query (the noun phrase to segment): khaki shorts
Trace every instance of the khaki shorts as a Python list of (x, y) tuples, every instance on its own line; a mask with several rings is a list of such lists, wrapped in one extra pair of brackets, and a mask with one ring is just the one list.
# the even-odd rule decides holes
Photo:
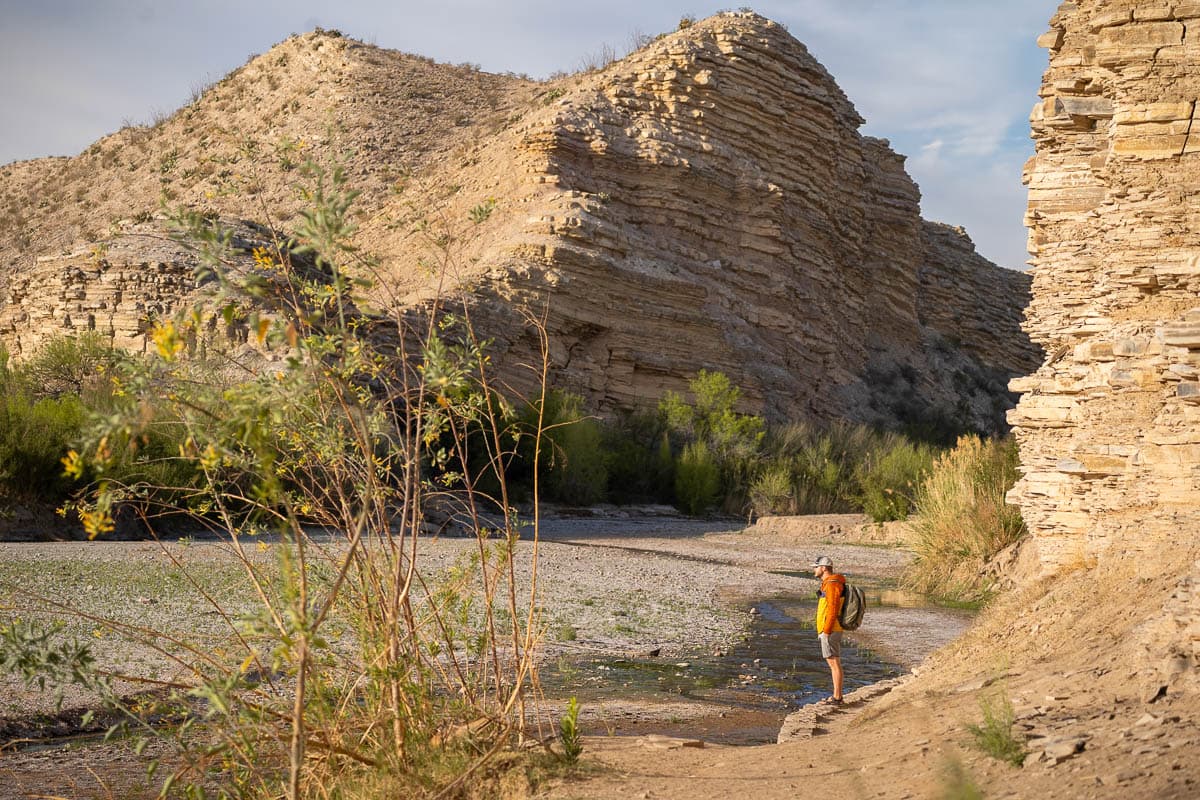
[(840, 658), (843, 632), (839, 631), (835, 631), (828, 634), (819, 634), (818, 638), (820, 643), (822, 657), (826, 659), (836, 658)]

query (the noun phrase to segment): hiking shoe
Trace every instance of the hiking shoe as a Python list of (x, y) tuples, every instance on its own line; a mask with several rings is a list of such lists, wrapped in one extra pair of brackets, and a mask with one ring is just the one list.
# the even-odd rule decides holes
[(839, 706), (843, 704), (843, 698), (831, 697), (827, 701), (832, 705)]

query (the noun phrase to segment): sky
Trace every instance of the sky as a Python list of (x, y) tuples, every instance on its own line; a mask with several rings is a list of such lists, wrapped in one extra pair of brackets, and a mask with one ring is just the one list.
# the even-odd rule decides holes
[[(430, 56), (441, 62), (478, 64), (487, 71), (524, 73), (536, 78), (574, 69), (607, 46), (622, 52), (636, 35), (673, 31), (682, 16), (704, 17), (730, 6), (692, 0), (610, 0), (598, 4), (565, 0), (169, 0), (0, 0), (0, 163), (51, 155), (75, 155), (100, 137), (130, 123), (142, 123), (184, 105), (195, 88), (209, 84), (290, 35), (324, 26), (379, 46)], [(1055, 0), (766, 0), (750, 7), (787, 27), (829, 70), (866, 121), (862, 132), (889, 139), (922, 190), (924, 217), (966, 227), (981, 253), (1005, 267), (1025, 268), (1023, 163), (1033, 152), (1027, 124), (1048, 56), (1033, 43), (1058, 5)]]

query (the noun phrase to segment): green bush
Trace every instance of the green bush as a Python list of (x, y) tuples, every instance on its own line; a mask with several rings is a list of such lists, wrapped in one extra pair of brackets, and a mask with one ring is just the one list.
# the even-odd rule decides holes
[(768, 465), (753, 481), (750, 486), (750, 495), (751, 507), (756, 515), (792, 514), (795, 500), (791, 467), (785, 462), (775, 462)]
[[(726, 510), (739, 512), (743, 511), (750, 482), (757, 471), (761, 445), (765, 435), (765, 424), (761, 417), (739, 413), (734, 410), (740, 398), (740, 390), (723, 373), (701, 370), (689, 385), (694, 400), (689, 403), (676, 393), (668, 392), (660, 403), (659, 408), (669, 430), (682, 446), (702, 442), (708, 455), (715, 463), (718, 475), (718, 499), (723, 497)], [(678, 494), (679, 479), (676, 475), (677, 500), (686, 503)]]
[(1026, 529), (1018, 508), (1007, 504), (1005, 496), (1018, 477), (1018, 455), (1014, 439), (984, 440), (972, 435), (959, 438), (955, 448), (940, 457), (916, 494), (916, 513), (912, 521), (916, 558), (906, 573), (905, 582), (910, 588), (931, 595), (964, 600), (978, 599), (987, 593), (987, 587), (979, 584), (979, 571), (998, 552), (1026, 535)]
[(75, 336), (57, 337), (47, 342), (20, 370), (38, 397), (59, 397), (66, 396), (85, 397), (96, 394), (107, 396), (109, 384), (106, 373), (117, 362), (117, 355), (106, 339), (94, 331)]
[(545, 498), (574, 505), (589, 505), (606, 499), (607, 471), (605, 453), (602, 446), (602, 429), (597, 419), (584, 415), (582, 398), (577, 395), (556, 390), (548, 393), (543, 424), (546, 428), (545, 438), (551, 446), (543, 451), (545, 462)]
[(992, 696), (980, 696), (980, 706), (983, 720), (981, 725), (968, 724), (967, 729), (972, 735), (978, 748), (992, 757), (1019, 767), (1024, 763), (1026, 752), (1024, 746), (1013, 734), (1014, 716), (1013, 705), (1006, 695), (999, 694)]
[(621, 413), (602, 425), (602, 446), (608, 477), (608, 500), (620, 504), (647, 502), (660, 502), (669, 503), (673, 501), (674, 466), (664, 421), (659, 414), (645, 412)]
[(18, 387), (0, 378), (0, 460), (0, 497), (13, 501), (35, 501), (58, 505), (66, 498), (72, 482), (63, 476), (63, 460), (71, 443), (79, 438), (87, 413), (83, 404), (76, 396), (36, 399)]
[(915, 495), (924, 477), (932, 468), (933, 454), (929, 446), (913, 443), (898, 435), (887, 434), (882, 436), (856, 470), (856, 476), (861, 492), (863, 510), (876, 522), (905, 519), (912, 510)]
[(712, 507), (720, 497), (721, 485), (719, 468), (710, 453), (706, 444), (702, 441), (695, 441), (686, 446), (676, 465), (675, 492), (680, 509), (691, 516), (699, 515)]

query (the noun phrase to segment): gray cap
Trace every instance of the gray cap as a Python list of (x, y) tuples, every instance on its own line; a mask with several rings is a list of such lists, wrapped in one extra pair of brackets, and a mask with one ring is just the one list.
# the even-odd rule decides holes
[(831, 558), (827, 556), (820, 556), (809, 566), (814, 567), (828, 567), (832, 568), (833, 562)]

